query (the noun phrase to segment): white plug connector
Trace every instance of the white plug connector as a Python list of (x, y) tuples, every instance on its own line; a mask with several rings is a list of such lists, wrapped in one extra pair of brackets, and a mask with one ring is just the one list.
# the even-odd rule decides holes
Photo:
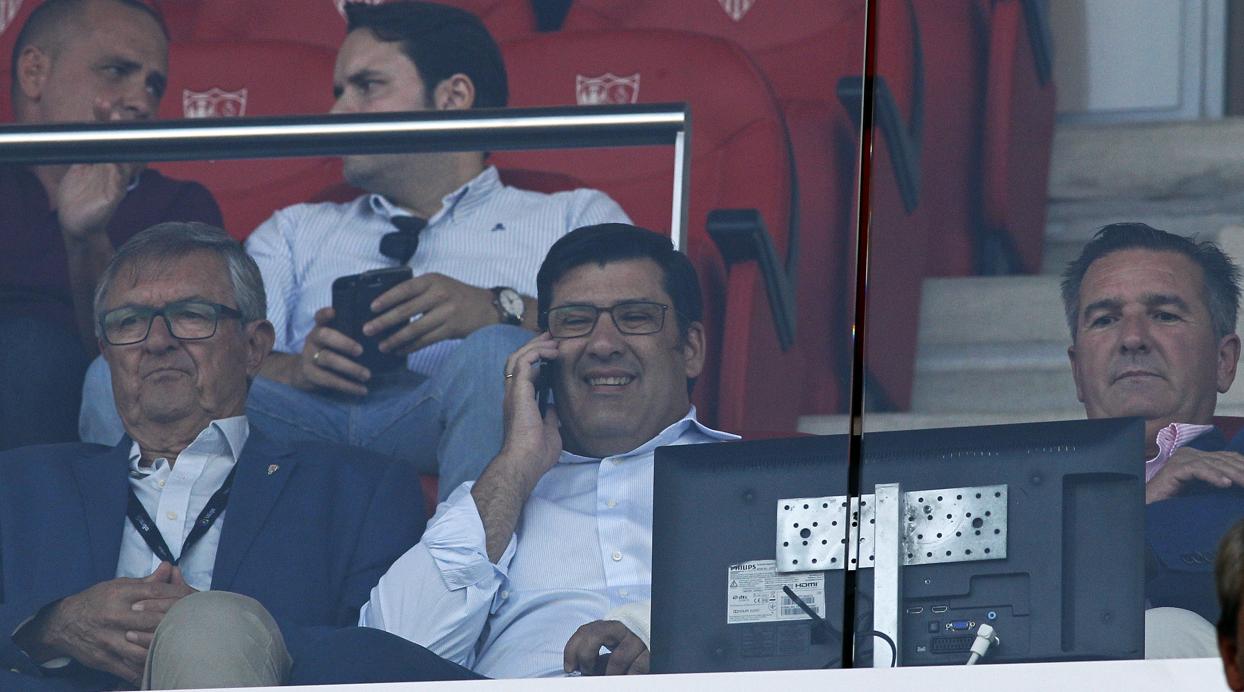
[(988, 624), (981, 624), (976, 634), (976, 638), (973, 643), (970, 650), (970, 656), (966, 665), (973, 665), (985, 655), (991, 647), (1000, 643), (1000, 639), (995, 632), (994, 628)]

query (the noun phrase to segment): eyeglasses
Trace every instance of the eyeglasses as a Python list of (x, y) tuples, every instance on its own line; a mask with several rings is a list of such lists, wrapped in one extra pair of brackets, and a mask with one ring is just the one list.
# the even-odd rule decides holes
[(653, 302), (639, 301), (625, 301), (610, 307), (599, 307), (592, 305), (565, 305), (550, 309), (546, 314), (548, 329), (553, 338), (572, 338), (586, 336), (593, 331), (602, 312), (609, 314), (615, 326), (620, 333), (630, 335), (645, 335), (659, 332), (663, 327), (666, 312), (670, 306)]
[(170, 303), (161, 308), (142, 306), (126, 306), (104, 313), (100, 320), (101, 332), (107, 343), (117, 346), (139, 343), (147, 340), (155, 316), (162, 317), (171, 335), (180, 340), (203, 340), (215, 335), (220, 317), (242, 319), (242, 313), (237, 309), (220, 304), (197, 300), (184, 300)]

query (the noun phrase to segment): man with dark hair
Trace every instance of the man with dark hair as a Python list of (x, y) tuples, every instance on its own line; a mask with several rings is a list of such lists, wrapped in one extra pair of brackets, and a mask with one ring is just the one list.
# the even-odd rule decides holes
[(1202, 557), (1213, 552), (1212, 538), (1244, 512), (1244, 459), (1212, 424), (1218, 393), (1226, 392), (1235, 378), (1241, 342), (1235, 331), (1240, 291), (1238, 267), (1215, 245), (1172, 234), (1138, 223), (1120, 223), (1102, 227), (1064, 274), (1063, 298), (1073, 343), (1068, 350), (1078, 395), (1089, 418), (1134, 416), (1146, 419), (1146, 539), (1148, 551), (1146, 595), (1150, 606), (1175, 606), (1212, 618), (1215, 607), (1208, 564)]
[[(90, 303), (97, 278), (113, 253), (113, 248), (147, 226), (166, 220), (191, 219), (220, 224), (220, 214), (208, 191), (196, 184), (171, 180), (135, 164), (101, 163), (29, 167), (0, 165), (0, 305), (0, 379), (6, 384), (0, 394), (0, 449), (34, 443), (77, 440), (74, 419), (88, 356), (95, 352)], [(18, 35), (9, 68), (12, 77), (11, 94), (16, 121), (22, 124), (138, 120), (154, 117), (166, 83), (168, 42), (158, 15), (138, 0), (46, 0), (34, 10)]]
[[(256, 258), (273, 299), (269, 315), (276, 329), (276, 346), (251, 394), (250, 414), (289, 437), (344, 441), (413, 462), (424, 473), (439, 473), (442, 498), (464, 480), (472, 480), (500, 446), (500, 384), (477, 374), (500, 369), (507, 355), (529, 338), (536, 325), (533, 277), (548, 246), (574, 226), (628, 219), (619, 207), (601, 192), (583, 190), (546, 195), (504, 186), (482, 152), (434, 152), (430, 153), (345, 156), (345, 177), (368, 193), (347, 204), (303, 204), (280, 210), (247, 239), (247, 250)], [(335, 113), (452, 110), (506, 105), (506, 76), (499, 49), (478, 18), (463, 10), (425, 2), (391, 2), (379, 5), (347, 4), (348, 34), (339, 51), (334, 77)], [(386, 373), (372, 372), (357, 361), (364, 347), (335, 326), (331, 286), (336, 278), (372, 269), (411, 266), (414, 276), (386, 292), (370, 305), (376, 316), (363, 327), (367, 335), (387, 334), (379, 350), (406, 356), (407, 369)], [(101, 441), (117, 432), (92, 433), (91, 413), (84, 407), (84, 437)]]
[[(1218, 393), (1226, 392), (1233, 382), (1240, 353), (1240, 338), (1234, 333), (1240, 293), (1238, 267), (1211, 242), (1197, 242), (1137, 223), (1119, 223), (1102, 228), (1064, 274), (1063, 298), (1073, 342), (1068, 351), (1078, 394), (1089, 418), (1135, 416), (1146, 419), (1146, 452), (1151, 458), (1147, 472), (1146, 501), (1150, 503), (1173, 497), (1190, 484), (1205, 483), (1220, 487), (1244, 485), (1244, 458), (1236, 453), (1196, 451), (1222, 449), (1226, 442), (1211, 426)], [(1207, 434), (1194, 449), (1181, 446)], [(1167, 430), (1171, 441), (1164, 450), (1162, 431)]]
[[(0, 454), (0, 667), (0, 688), (105, 689), (138, 684), (146, 666), (147, 684), (198, 688), (202, 674), (250, 675), (259, 670), (282, 674), (301, 642), (323, 629), (352, 623), (369, 590), (391, 562), (418, 540), (424, 521), (419, 484), (409, 466), (341, 445), (291, 443), (272, 436), (245, 416), (246, 393), (274, 341), (259, 269), (238, 243), (218, 228), (196, 223), (165, 223), (143, 231), (119, 249), (104, 272), (94, 301), (96, 330), (103, 356), (112, 365), (114, 396), (127, 433), (114, 448), (80, 443), (23, 448)], [(167, 616), (194, 621), (194, 656), (147, 658), (155, 632)], [(246, 636), (238, 636), (235, 623), (214, 615), (230, 607), (256, 614)], [(269, 645), (278, 662), (255, 662), (255, 653)], [(211, 678), (224, 686), (236, 678)]]
[[(476, 483), (461, 485), (442, 506), (422, 542), (397, 561), (372, 592), (359, 624), (396, 634), (478, 674), (501, 678), (560, 675), (573, 670), (594, 674), (597, 653), (603, 644), (615, 652), (607, 672), (646, 672), (647, 643), (618, 620), (646, 622), (646, 617), (622, 618), (612, 612), (646, 611), (651, 581), (652, 452), (660, 445), (705, 443), (734, 438), (696, 423), (687, 384), (701, 372), (705, 351), (698, 283), (689, 259), (674, 250), (668, 238), (624, 224), (605, 224), (573, 231), (553, 245), (538, 274), (541, 334), (511, 355), (505, 367), (505, 433), (503, 446)], [(375, 679), (426, 676), (426, 661), (417, 672), (371, 666)], [(536, 402), (537, 381), (544, 378), (554, 403), (542, 417)]]

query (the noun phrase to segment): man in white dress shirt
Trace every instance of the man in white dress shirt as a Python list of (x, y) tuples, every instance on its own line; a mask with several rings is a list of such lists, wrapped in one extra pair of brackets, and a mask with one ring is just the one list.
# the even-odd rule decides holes
[[(482, 151), (345, 156), (344, 171), (347, 181), (368, 193), (348, 203), (301, 204), (280, 210), (247, 238), (247, 250), (258, 263), (270, 296), (269, 318), (276, 328), (275, 346), (252, 390), (248, 411), (268, 428), (290, 437), (345, 442), (413, 462), (422, 473), (440, 473), (442, 499), (463, 480), (473, 480), (500, 446), (500, 384), (476, 373), (499, 369), (510, 352), (528, 340), (536, 325), (533, 277), (550, 245), (573, 227), (629, 219), (616, 203), (598, 191), (583, 189), (549, 195), (504, 186)], [(334, 77), (335, 113), (351, 114), (503, 107), (509, 98), (506, 74), (499, 48), (478, 19), (464, 10), (425, 2), (391, 2), (380, 5), (357, 3), (346, 5), (348, 34), (339, 51)], [(406, 356), (407, 369), (375, 373), (357, 361), (364, 347), (335, 327), (331, 285), (336, 278), (368, 270), (407, 265), (415, 275), (382, 295), (371, 305), (377, 316), (363, 328), (368, 335), (385, 334), (379, 350)], [(113, 443), (120, 430), (87, 402), (83, 410), (83, 440)]]

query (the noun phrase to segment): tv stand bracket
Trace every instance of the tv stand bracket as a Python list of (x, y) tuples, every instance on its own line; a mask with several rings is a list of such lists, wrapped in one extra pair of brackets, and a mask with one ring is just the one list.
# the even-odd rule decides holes
[[(969, 561), (1005, 559), (1007, 543), (1007, 485), (935, 489), (903, 492), (898, 515), (901, 525), (896, 529), (901, 548), (899, 553), (904, 566)], [(782, 499), (777, 502), (776, 564), (779, 573), (866, 568), (875, 567), (877, 530), (877, 495), (869, 494), (850, 501), (850, 515), (846, 496)], [(847, 551), (847, 525), (849, 515), (852, 552)]]

